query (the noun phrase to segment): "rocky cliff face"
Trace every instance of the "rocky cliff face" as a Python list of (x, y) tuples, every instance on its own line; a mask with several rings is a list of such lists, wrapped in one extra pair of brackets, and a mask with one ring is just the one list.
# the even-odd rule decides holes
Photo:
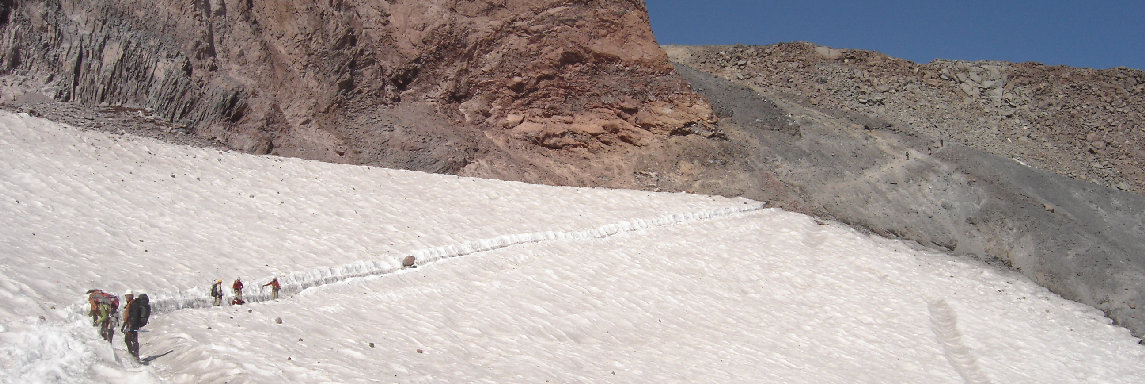
[(460, 172), (482, 152), (517, 143), (554, 149), (642, 146), (673, 135), (691, 134), (712, 122), (710, 107), (676, 74), (652, 36), (643, 1), (462, 0), (376, 1), (231, 0), (155, 1), (119, 0), (99, 1), (52, 0), (46, 1), (5, 1), (0, 12), (2, 64), (6, 97), (11, 102), (37, 95), (83, 104), (134, 108), (182, 126), (200, 136), (217, 139), (234, 148), (255, 153), (271, 153), (333, 161), (378, 164), (442, 172)]

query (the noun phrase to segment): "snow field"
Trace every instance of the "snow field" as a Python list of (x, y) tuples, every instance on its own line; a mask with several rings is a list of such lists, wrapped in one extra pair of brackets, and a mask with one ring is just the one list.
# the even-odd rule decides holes
[[(774, 209), (739, 216), (621, 234), (607, 238), (522, 244), (377, 277), (351, 280), (271, 303), (197, 311), (176, 311), (153, 334), (157, 354), (173, 349), (170, 362), (208, 360), (217, 365), (202, 372), (230, 371), (229, 382), (261, 382), (284, 379), (316, 382), (331, 376), (343, 382), (704, 382), (912, 382), (961, 383), (966, 366), (991, 382), (1135, 382), (1143, 377), (1134, 365), (1145, 355), (1123, 329), (1112, 326), (1094, 309), (1063, 300), (1015, 274), (996, 272), (943, 255), (920, 252), (892, 242), (873, 241), (846, 228), (819, 225), (802, 216)], [(259, 371), (244, 370), (241, 364), (278, 368)], [(957, 349), (974, 361), (957, 362)], [(192, 376), (187, 381), (212, 381), (210, 377)]]
[[(267, 382), (786, 382), (797, 383), (916, 382), (1075, 382), (1136, 383), (1145, 381), (1145, 352), (1125, 329), (1114, 326), (1096, 310), (1062, 299), (1018, 275), (950, 256), (924, 251), (741, 199), (584, 188), (560, 188), (321, 163), (172, 146), (146, 139), (83, 131), (23, 115), (0, 113), (0, 298), (0, 382), (258, 383)], [(140, 339), (146, 367), (125, 361), (121, 334), (110, 347), (79, 313), (87, 288), (149, 292), (158, 310)], [(207, 286), (218, 277), (227, 284), (240, 275), (256, 302), (245, 306), (206, 306)], [(282, 298), (270, 302), (259, 287), (276, 274), (285, 285)], [(420, 268), (398, 269), (405, 255), (416, 255)]]
[[(0, 186), (4, 228), (0, 240), (13, 250), (12, 260), (27, 261), (36, 272), (35, 279), (13, 279), (27, 286), (12, 286), (12, 299), (35, 303), (72, 303), (88, 289), (100, 288), (119, 293), (127, 289), (204, 297), (214, 279), (223, 279), (227, 287), (238, 276), (249, 286), (288, 273), (316, 273), (354, 263), (380, 261), (381, 268), (415, 251), (449, 253), (438, 249), (516, 234), (581, 231), (640, 218), (657, 218), (671, 212), (684, 214), (745, 205), (748, 201), (679, 194), (657, 194), (665, 200), (647, 199), (652, 193), (581, 188), (556, 189), (517, 183), (510, 188), (488, 188), (505, 182), (313, 162), (171, 146), (152, 140), (75, 130), (25, 116), (0, 115)], [(0, 309), (27, 313), (1, 313), (0, 322), (18, 315), (35, 316), (45, 309), (22, 305)], [(664, 203), (679, 203), (672, 212), (661, 209)]]

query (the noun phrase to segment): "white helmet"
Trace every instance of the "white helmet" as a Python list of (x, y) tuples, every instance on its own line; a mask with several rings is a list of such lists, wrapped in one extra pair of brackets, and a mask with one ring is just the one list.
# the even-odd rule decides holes
[(133, 291), (130, 289), (129, 289), (125, 291), (125, 295), (133, 295)]

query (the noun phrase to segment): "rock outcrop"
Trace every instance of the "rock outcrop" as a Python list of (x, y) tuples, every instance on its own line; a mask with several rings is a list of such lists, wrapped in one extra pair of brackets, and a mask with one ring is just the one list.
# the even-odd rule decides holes
[(554, 149), (645, 145), (673, 134), (687, 134), (712, 123), (710, 107), (675, 73), (653, 37), (643, 1), (482, 0), (357, 1), (139, 0), (80, 1), (53, 0), (32, 2), (4, 2), (0, 14), (2, 63), (5, 94), (11, 102), (34, 94), (80, 104), (134, 108), (182, 126), (199, 136), (214, 138), (236, 149), (342, 162), (378, 164), (440, 172), (459, 172), (484, 150), (519, 142)]

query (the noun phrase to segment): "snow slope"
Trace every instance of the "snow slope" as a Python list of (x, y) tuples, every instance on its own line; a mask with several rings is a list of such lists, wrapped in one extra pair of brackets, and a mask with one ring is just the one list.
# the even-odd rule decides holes
[[(23, 115), (0, 113), (0, 376), (2, 382), (518, 382), (778, 382), (805, 383), (904, 382), (1069, 382), (1136, 383), (1145, 381), (1145, 347), (1093, 309), (1061, 299), (1015, 273), (881, 239), (746, 200), (693, 195), (542, 186), (305, 161), (174, 146), (147, 139), (80, 130)], [(120, 336), (109, 347), (83, 317), (84, 291), (91, 288), (149, 293), (157, 312), (140, 338), (146, 366), (127, 361)], [(207, 305), (207, 288), (215, 278), (228, 282), (242, 276), (251, 305), (214, 307)], [(284, 296), (271, 302), (259, 287), (276, 275), (284, 285)], [(400, 269), (401, 258), (415, 255), (419, 268)]]

